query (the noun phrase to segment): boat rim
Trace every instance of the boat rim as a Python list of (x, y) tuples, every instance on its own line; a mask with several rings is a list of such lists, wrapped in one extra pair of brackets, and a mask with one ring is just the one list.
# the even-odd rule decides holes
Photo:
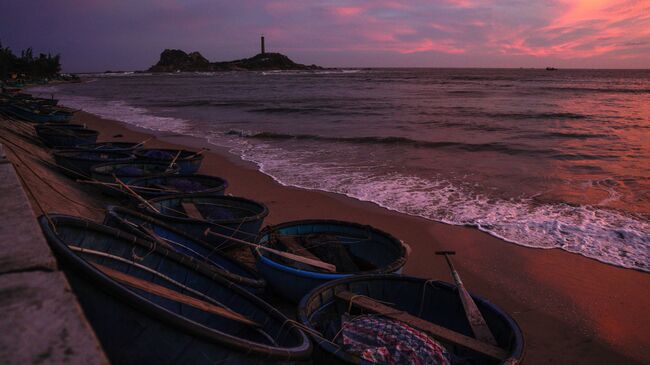
[(253, 204), (262, 207), (262, 211), (252, 216), (247, 216), (242, 218), (234, 219), (210, 220), (212, 221), (193, 219), (195, 218), (182, 217), (178, 217), (156, 212), (147, 206), (145, 207), (147, 211), (155, 215), (163, 216), (167, 218), (185, 222), (205, 222), (209, 224), (215, 223), (220, 224), (228, 223), (249, 222), (265, 218), (269, 213), (268, 207), (264, 204), (253, 200), (241, 197), (225, 195), (219, 196), (203, 193), (190, 193), (186, 194), (178, 194), (156, 197), (148, 200), (149, 203), (157, 203), (165, 200), (178, 199), (182, 200), (185, 198), (203, 198), (225, 200), (244, 202), (249, 204)]
[(399, 257), (388, 264), (373, 270), (367, 270), (344, 273), (326, 273), (299, 269), (279, 263), (260, 253), (258, 247), (252, 250), (255, 257), (262, 261), (262, 262), (279, 270), (310, 278), (320, 279), (333, 280), (354, 276), (368, 274), (380, 274), (397, 271), (405, 265), (408, 257), (408, 250), (403, 242), (392, 235), (375, 227), (358, 223), (338, 220), (324, 219), (307, 219), (305, 220), (296, 220), (273, 225), (269, 225), (263, 228), (257, 236), (256, 243), (261, 245), (260, 241), (262, 237), (268, 234), (275, 229), (304, 224), (326, 224), (354, 226), (354, 227), (373, 231), (387, 238), (392, 242), (399, 244)]
[[(300, 300), (297, 310), (297, 317), (299, 322), (310, 329), (314, 329), (311, 324), (310, 318), (307, 313), (308, 304), (320, 296), (325, 290), (334, 288), (339, 285), (372, 280), (381, 281), (381, 280), (404, 281), (408, 281), (422, 283), (427, 283), (451, 290), (456, 290), (456, 285), (439, 280), (432, 280), (412, 276), (391, 274), (373, 274), (371, 275), (357, 275), (327, 282), (320, 285), (313, 289)], [(512, 330), (515, 340), (514, 339), (515, 346), (509, 353), (509, 359), (513, 358), (517, 359), (516, 365), (523, 362), (525, 353), (525, 342), (521, 328), (515, 320), (507, 313), (498, 306), (483, 297), (470, 293), (470, 295), (475, 302), (478, 302), (496, 312), (502, 319), (506, 321)], [(333, 345), (326, 341), (316, 341), (317, 346), (322, 346), (329, 353), (348, 362), (357, 363), (357, 358), (344, 352), (338, 351)], [(500, 364), (509, 364), (507, 359)]]

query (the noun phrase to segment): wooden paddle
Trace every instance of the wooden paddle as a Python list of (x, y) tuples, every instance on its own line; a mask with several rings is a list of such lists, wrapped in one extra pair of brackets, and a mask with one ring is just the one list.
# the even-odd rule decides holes
[(215, 314), (222, 317), (227, 318), (240, 323), (259, 328), (261, 325), (249, 319), (238, 313), (226, 308), (220, 307), (193, 297), (186, 295), (165, 287), (124, 273), (96, 263), (92, 263), (96, 268), (114, 280), (132, 287), (143, 290), (161, 297), (194, 307), (209, 313)]
[(370, 312), (379, 314), (384, 316), (404, 323), (414, 328), (427, 332), (433, 337), (477, 352), (498, 360), (502, 361), (508, 358), (509, 354), (506, 350), (491, 344), (464, 335), (452, 330), (427, 321), (403, 311), (381, 303), (369, 297), (360, 295), (347, 291), (336, 292), (335, 296), (339, 299), (359, 307)]
[(450, 255), (455, 255), (455, 251), (438, 251), (435, 255), (443, 255), (448, 263), (458, 290), (459, 294), (466, 316), (474, 334), (477, 339), (495, 346), (498, 345), (484, 318), (470, 295), (465, 288), (463, 283), (458, 273), (451, 262)]
[(127, 185), (120, 180), (114, 173), (113, 176), (117, 183), (120, 185), (139, 200), (142, 202), (147, 206), (156, 212), (160, 214), (160, 210), (159, 210), (152, 205), (145, 199), (134, 191)]
[(214, 232), (207, 228), (204, 232), (204, 236), (212, 235), (239, 243), (243, 244), (271, 252), (277, 255), (288, 259), (294, 261), (318, 268), (331, 273), (336, 273), (337, 270), (336, 266), (319, 260), (309, 258), (302, 256), (289, 253), (277, 250), (264, 246), (256, 244), (218, 233), (219, 232)]

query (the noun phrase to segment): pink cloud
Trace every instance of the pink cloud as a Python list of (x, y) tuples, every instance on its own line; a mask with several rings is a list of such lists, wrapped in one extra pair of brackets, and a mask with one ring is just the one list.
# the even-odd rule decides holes
[(337, 7), (333, 9), (333, 12), (337, 15), (346, 17), (351, 16), (357, 15), (363, 12), (364, 9), (360, 7)]

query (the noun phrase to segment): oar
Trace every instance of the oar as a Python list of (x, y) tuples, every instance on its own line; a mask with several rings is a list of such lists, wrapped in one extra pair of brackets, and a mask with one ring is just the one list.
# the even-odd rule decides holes
[(463, 283), (458, 273), (455, 269), (450, 258), (451, 255), (455, 255), (455, 251), (439, 251), (435, 254), (444, 256), (449, 266), (458, 289), (459, 294), (466, 316), (474, 334), (477, 339), (495, 346), (498, 345), (484, 318), (470, 295), (465, 288)]
[[(84, 184), (99, 185), (114, 187), (119, 187), (122, 185), (115, 183), (108, 183), (99, 181), (89, 180), (85, 180), (77, 179), (76, 182)], [(152, 191), (159, 192), (178, 193), (178, 191), (177, 190), (173, 190), (157, 188), (147, 187), (141, 186), (137, 186), (137, 189), (142, 190)]]
[(152, 205), (145, 199), (134, 191), (127, 185), (120, 180), (114, 173), (113, 176), (114, 178), (118, 183), (120, 185), (139, 200), (145, 204), (147, 206), (156, 212), (160, 214), (160, 211)]
[(143, 145), (147, 142), (153, 138), (151, 137), (149, 138), (148, 138), (141, 142), (135, 145), (133, 148), (136, 149)]
[(256, 244), (218, 233), (219, 232), (214, 232), (207, 228), (204, 232), (204, 236), (212, 235), (246, 245), (271, 252), (279, 256), (289, 259), (289, 260), (298, 262), (324, 270), (332, 273), (336, 273), (336, 266), (319, 260), (311, 259), (306, 257), (285, 252), (277, 250), (261, 245)]
[(96, 268), (114, 280), (127, 285), (159, 296), (168, 299), (197, 308), (206, 312), (214, 314), (240, 323), (259, 328), (261, 325), (249, 319), (238, 313), (226, 308), (217, 306), (208, 302), (183, 294), (163, 286), (147, 281), (138, 278), (96, 263), (91, 262)]
[(183, 150), (179, 150), (175, 156), (172, 160), (168, 167), (168, 169), (171, 169), (173, 166), (175, 162), (178, 158), (180, 155), (182, 151)]

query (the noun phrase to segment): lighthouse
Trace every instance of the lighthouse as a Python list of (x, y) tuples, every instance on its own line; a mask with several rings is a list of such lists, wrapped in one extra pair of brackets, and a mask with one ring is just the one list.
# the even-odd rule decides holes
[(264, 35), (261, 35), (260, 46), (261, 44), (261, 54), (265, 54), (265, 42)]

